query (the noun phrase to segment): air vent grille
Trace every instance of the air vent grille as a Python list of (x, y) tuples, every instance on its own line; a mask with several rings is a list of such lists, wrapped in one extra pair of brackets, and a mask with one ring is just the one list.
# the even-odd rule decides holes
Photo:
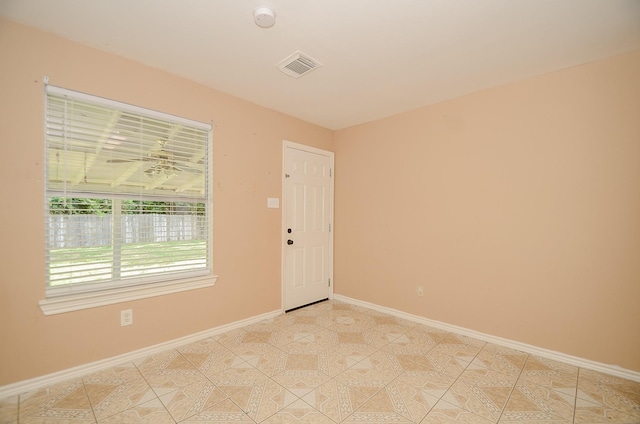
[(284, 73), (295, 78), (298, 78), (305, 75), (323, 65), (303, 53), (297, 51), (278, 64), (277, 67)]

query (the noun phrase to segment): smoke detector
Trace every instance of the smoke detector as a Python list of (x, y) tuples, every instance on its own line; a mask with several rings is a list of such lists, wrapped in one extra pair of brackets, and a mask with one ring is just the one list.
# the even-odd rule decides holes
[(264, 28), (269, 28), (273, 26), (275, 22), (275, 14), (273, 10), (264, 6), (262, 6), (255, 9), (254, 14), (254, 20), (257, 26)]
[(300, 51), (297, 51), (286, 58), (277, 65), (278, 69), (291, 77), (298, 78), (323, 65)]

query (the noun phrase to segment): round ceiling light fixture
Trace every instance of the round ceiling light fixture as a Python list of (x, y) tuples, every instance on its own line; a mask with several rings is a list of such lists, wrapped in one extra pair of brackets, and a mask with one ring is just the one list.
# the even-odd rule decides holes
[(255, 9), (254, 14), (254, 18), (256, 25), (262, 28), (269, 28), (273, 26), (275, 22), (275, 14), (273, 10), (265, 6), (262, 6)]

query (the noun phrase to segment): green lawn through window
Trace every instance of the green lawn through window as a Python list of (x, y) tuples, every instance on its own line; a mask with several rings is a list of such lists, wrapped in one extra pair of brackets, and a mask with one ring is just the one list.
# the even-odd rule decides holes
[[(154, 273), (180, 271), (205, 268), (207, 251), (205, 240), (193, 240), (191, 241), (179, 241), (127, 244), (121, 245), (121, 278), (134, 277)], [(109, 280), (113, 278), (111, 270), (113, 263), (113, 246), (100, 246), (98, 247), (64, 248), (50, 250), (50, 285), (55, 286), (101, 280)]]

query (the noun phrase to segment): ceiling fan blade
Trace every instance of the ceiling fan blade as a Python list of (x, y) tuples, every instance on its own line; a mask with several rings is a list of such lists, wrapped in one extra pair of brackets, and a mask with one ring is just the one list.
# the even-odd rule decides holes
[(119, 159), (111, 159), (106, 161), (108, 163), (126, 163), (130, 162), (139, 161), (136, 159), (131, 159), (127, 160)]
[(132, 162), (145, 161), (156, 160), (158, 159), (148, 158), (143, 158), (123, 159), (110, 159), (105, 162), (110, 163), (128, 163)]

